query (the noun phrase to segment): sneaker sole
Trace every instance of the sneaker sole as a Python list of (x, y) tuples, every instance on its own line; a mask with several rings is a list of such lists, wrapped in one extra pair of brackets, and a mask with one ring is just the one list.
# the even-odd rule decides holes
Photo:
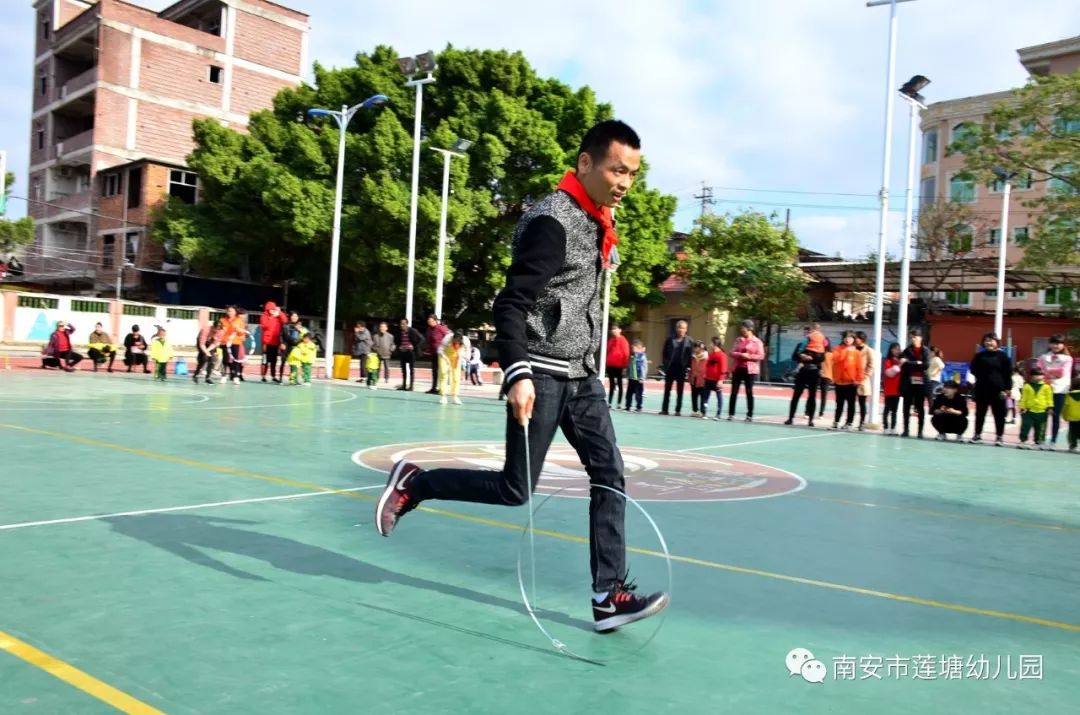
[(670, 604), (670, 597), (665, 593), (653, 603), (644, 609), (632, 614), (625, 614), (614, 616), (595, 622), (594, 626), (594, 630), (598, 632), (606, 632), (611, 631), (639, 620), (653, 616), (664, 610)]
[(401, 473), (407, 465), (406, 461), (396, 465), (391, 472), (388, 483), (377, 504), (375, 522), (379, 534), (387, 538), (390, 534), (383, 531), (381, 516), (385, 505), (390, 496), (397, 487), (401, 478)]

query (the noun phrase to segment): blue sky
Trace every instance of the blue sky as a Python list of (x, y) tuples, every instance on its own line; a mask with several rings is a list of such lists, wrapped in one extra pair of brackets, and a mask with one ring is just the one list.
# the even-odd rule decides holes
[[(782, 214), (789, 206), (799, 242), (811, 249), (853, 257), (864, 254), (878, 242), (877, 193), (881, 183), (888, 7), (868, 8), (859, 0), (665, 0), (549, 0), (541, 5), (489, 0), (385, 2), (345, 0), (299, 0), (285, 2), (311, 15), (310, 59), (332, 66), (350, 64), (355, 53), (388, 43), (404, 54), (447, 46), (521, 50), (541, 73), (591, 87), (640, 133), (652, 168), (650, 183), (679, 198), (676, 228), (688, 230), (700, 207), (692, 198), (704, 181), (714, 186), (715, 212), (751, 207)], [(1080, 34), (1080, 3), (1070, 0), (918, 0), (898, 4), (897, 85), (916, 72), (933, 80), (924, 93), (931, 102), (997, 91), (1023, 84), (1026, 78), (1015, 49)], [(0, 16), (0, 66), (8, 68), (0, 77), (0, 145), (9, 151), (9, 168), (19, 176), (15, 194), (25, 196), (32, 72), (33, 13), (30, 0), (7, 0), (7, 12)], [(906, 165), (907, 121), (905, 108), (897, 103), (891, 192), (893, 205), (889, 230), (893, 247), (901, 231)], [(11, 201), (10, 215), (25, 213), (25, 202)], [(144, 5), (158, 10), (169, 2), (145, 0)]]

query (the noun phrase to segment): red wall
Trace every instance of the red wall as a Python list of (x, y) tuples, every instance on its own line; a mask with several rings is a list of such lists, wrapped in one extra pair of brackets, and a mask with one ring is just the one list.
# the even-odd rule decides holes
[[(970, 315), (932, 314), (927, 317), (930, 324), (929, 334), (929, 344), (940, 347), (944, 353), (946, 361), (968, 361), (974, 355), (976, 348), (984, 334), (993, 330), (994, 315)], [(1032, 354), (1034, 341), (1038, 338), (1047, 338), (1055, 334), (1067, 334), (1072, 330), (1080, 329), (1080, 321), (1073, 319), (1065, 319), (1035, 316), (1012, 316), (1006, 315), (1004, 319), (1004, 335), (1002, 341), (1004, 345), (1010, 335), (1016, 350), (1015, 358), (1022, 360), (1039, 356)], [(1073, 345), (1070, 351), (1075, 355), (1077, 346)]]

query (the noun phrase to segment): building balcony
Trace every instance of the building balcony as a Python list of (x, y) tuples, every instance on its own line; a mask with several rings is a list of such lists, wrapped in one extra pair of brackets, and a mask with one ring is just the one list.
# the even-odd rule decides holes
[[(68, 53), (72, 51), (78, 51), (84, 46), (96, 44), (96, 31), (99, 25), (99, 8), (90, 7), (79, 15), (59, 28), (54, 32), (52, 46), (56, 53)], [(77, 43), (80, 48), (74, 48), (70, 46)]]
[(55, 99), (62, 100), (77, 93), (78, 91), (95, 83), (98, 77), (98, 67), (94, 66), (69, 79), (60, 86)]
[(93, 209), (93, 192), (88, 189), (77, 193), (68, 193), (61, 191), (54, 191), (50, 193), (45, 208), (43, 219), (48, 220), (71, 211), (88, 212)]
[(93, 280), (97, 271), (97, 261), (71, 254), (62, 256), (36, 255), (28, 255), (24, 261), (24, 273), (23, 280), (33, 282), (72, 281)]
[(92, 146), (93, 142), (94, 132), (93, 128), (80, 133), (57, 142), (54, 146), (54, 153), (52, 158), (58, 159), (62, 159), (74, 153)]

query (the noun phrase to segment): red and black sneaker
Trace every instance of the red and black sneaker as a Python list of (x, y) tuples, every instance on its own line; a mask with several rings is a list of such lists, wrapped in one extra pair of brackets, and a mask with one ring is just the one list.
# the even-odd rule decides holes
[(418, 503), (414, 496), (409, 493), (408, 484), (414, 476), (422, 471), (417, 465), (404, 461), (399, 461), (392, 469), (385, 489), (377, 504), (375, 521), (379, 533), (385, 537), (390, 536), (399, 518), (416, 507)]
[(670, 601), (668, 594), (659, 592), (643, 597), (633, 594), (637, 587), (631, 582), (621, 582), (607, 596), (603, 601), (598, 603), (593, 599), (592, 606), (595, 623), (593, 628), (598, 632), (608, 632), (633, 622), (658, 614), (666, 608)]

